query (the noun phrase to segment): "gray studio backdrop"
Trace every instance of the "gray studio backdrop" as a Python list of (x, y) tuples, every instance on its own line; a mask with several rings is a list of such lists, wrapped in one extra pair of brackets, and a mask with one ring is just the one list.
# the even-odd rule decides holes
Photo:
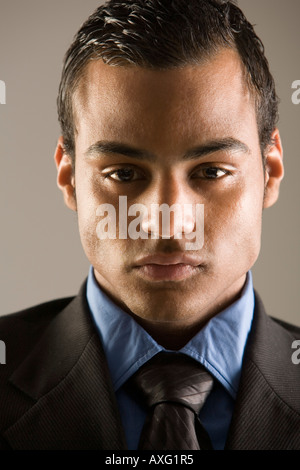
[[(82, 250), (78, 234), (76, 216), (64, 206), (61, 194), (56, 186), (56, 174), (53, 155), (59, 131), (56, 113), (56, 98), (63, 56), (79, 26), (101, 2), (94, 0), (0, 0), (0, 79), (6, 83), (6, 104), (0, 104), (0, 148), (1, 168), (0, 172), (1, 210), (1, 314), (9, 313), (50, 299), (76, 294), (88, 271), (88, 263)], [(268, 311), (272, 315), (300, 325), (299, 305), (300, 295), (299, 283), (300, 263), (299, 241), (300, 159), (299, 153), (300, 115), (300, 106), (292, 103), (292, 83), (300, 78), (300, 64), (299, 57), (300, 35), (299, 29), (300, 0), (240, 0), (239, 4), (253, 24), (257, 24), (257, 30), (264, 43), (281, 101), (280, 127), (284, 146), (285, 178), (278, 203), (264, 213), (262, 249), (260, 257), (253, 270), (255, 287), (260, 292)]]

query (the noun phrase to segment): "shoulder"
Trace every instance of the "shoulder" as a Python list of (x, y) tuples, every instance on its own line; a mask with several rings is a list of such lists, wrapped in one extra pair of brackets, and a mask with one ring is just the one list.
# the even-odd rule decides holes
[(300, 339), (300, 326), (292, 325), (294, 324), (289, 323), (277, 318), (271, 317), (272, 320), (281, 327), (297, 339)]
[(253, 321), (249, 339), (249, 348), (252, 361), (264, 372), (265, 376), (274, 375), (275, 370), (277, 377), (280, 373), (284, 378), (289, 374), (293, 377), (300, 379), (300, 368), (294, 366), (291, 358), (293, 353), (293, 348), (296, 340), (300, 340), (300, 328), (281, 319), (275, 318), (268, 314), (265, 310), (262, 301), (256, 292), (255, 307)]
[(39, 339), (51, 321), (72, 301), (74, 297), (67, 297), (53, 300), (16, 312), (0, 316), (0, 339), (6, 347), (6, 365), (15, 365), (20, 362)]
[(262, 300), (258, 293), (255, 291), (255, 301), (254, 320), (254, 324), (258, 324), (260, 326), (260, 330), (269, 336), (271, 334), (276, 335), (276, 333), (285, 337), (289, 339), (293, 338), (300, 339), (300, 326), (295, 325), (273, 316), (272, 316), (271, 312), (266, 311)]
[[(258, 368), (279, 396), (289, 396), (289, 390), (294, 390), (299, 388), (300, 382), (300, 368), (296, 366), (292, 359), (294, 344), (295, 340), (300, 340), (300, 327), (276, 318), (267, 315), (262, 302), (256, 292), (256, 301), (253, 322), (248, 344), (248, 357), (253, 364)], [(291, 400), (292, 402), (291, 407), (295, 406), (300, 411), (300, 403), (298, 394), (292, 394)], [(284, 380), (279, 380), (279, 377), (284, 378)]]
[(44, 325), (48, 323), (54, 316), (62, 310), (72, 301), (74, 297), (67, 297), (53, 300), (30, 307), (17, 312), (12, 313), (0, 316), (0, 334), (2, 334), (16, 328), (16, 326), (21, 327), (28, 328), (32, 329), (32, 326)]

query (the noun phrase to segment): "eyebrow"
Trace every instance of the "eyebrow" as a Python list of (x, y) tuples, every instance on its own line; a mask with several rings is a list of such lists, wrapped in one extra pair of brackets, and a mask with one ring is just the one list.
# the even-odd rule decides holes
[[(154, 161), (158, 158), (154, 154), (144, 149), (139, 149), (123, 143), (112, 141), (98, 141), (90, 146), (85, 153), (85, 157), (98, 158), (103, 154), (120, 155), (140, 160)], [(227, 138), (214, 140), (192, 148), (183, 155), (182, 160), (193, 160), (221, 151), (230, 151), (234, 152), (236, 151), (244, 153), (250, 153), (249, 147), (244, 143), (239, 140), (229, 137), (231, 138)]]

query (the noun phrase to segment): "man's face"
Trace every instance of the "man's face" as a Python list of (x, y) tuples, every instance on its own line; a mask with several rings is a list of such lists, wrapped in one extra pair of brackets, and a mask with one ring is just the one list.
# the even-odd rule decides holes
[[(77, 130), (76, 145), (75, 185), (79, 227), (83, 248), (94, 269), (97, 282), (121, 307), (144, 321), (186, 325), (199, 324), (225, 307), (238, 295), (245, 281), (245, 276), (256, 260), (260, 249), (261, 223), (264, 198), (264, 175), (254, 103), (246, 85), (239, 57), (234, 51), (223, 50), (208, 62), (199, 65), (161, 71), (125, 66), (116, 67), (106, 65), (100, 60), (88, 63), (86, 76), (74, 98)], [(96, 214), (99, 205), (108, 203), (113, 205), (118, 215), (119, 196), (127, 196), (127, 206), (142, 204), (150, 209), (151, 204), (204, 204), (204, 246), (200, 249), (186, 251), (186, 239), (165, 238), (131, 239), (118, 239), (118, 216), (116, 239), (99, 240), (96, 229), (100, 219)], [(190, 259), (181, 258), (184, 252)]]

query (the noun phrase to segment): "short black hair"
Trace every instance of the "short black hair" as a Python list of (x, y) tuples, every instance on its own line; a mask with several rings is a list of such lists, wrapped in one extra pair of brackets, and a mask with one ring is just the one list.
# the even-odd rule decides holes
[(258, 127), (262, 157), (270, 142), (278, 117), (278, 98), (276, 94), (275, 85), (264, 51), (264, 46), (251, 25), (233, 0), (130, 0), (126, 1), (110, 0), (96, 10), (80, 28), (65, 56), (57, 103), (59, 120), (64, 141), (65, 152), (75, 161), (75, 131), (73, 105), (73, 94), (83, 75), (87, 63), (92, 60), (102, 59), (104, 63), (114, 66), (134, 65), (154, 69), (165, 69), (200, 63), (199, 61), (210, 57), (222, 48), (231, 48), (238, 52), (244, 67), (248, 86), (255, 100)]

